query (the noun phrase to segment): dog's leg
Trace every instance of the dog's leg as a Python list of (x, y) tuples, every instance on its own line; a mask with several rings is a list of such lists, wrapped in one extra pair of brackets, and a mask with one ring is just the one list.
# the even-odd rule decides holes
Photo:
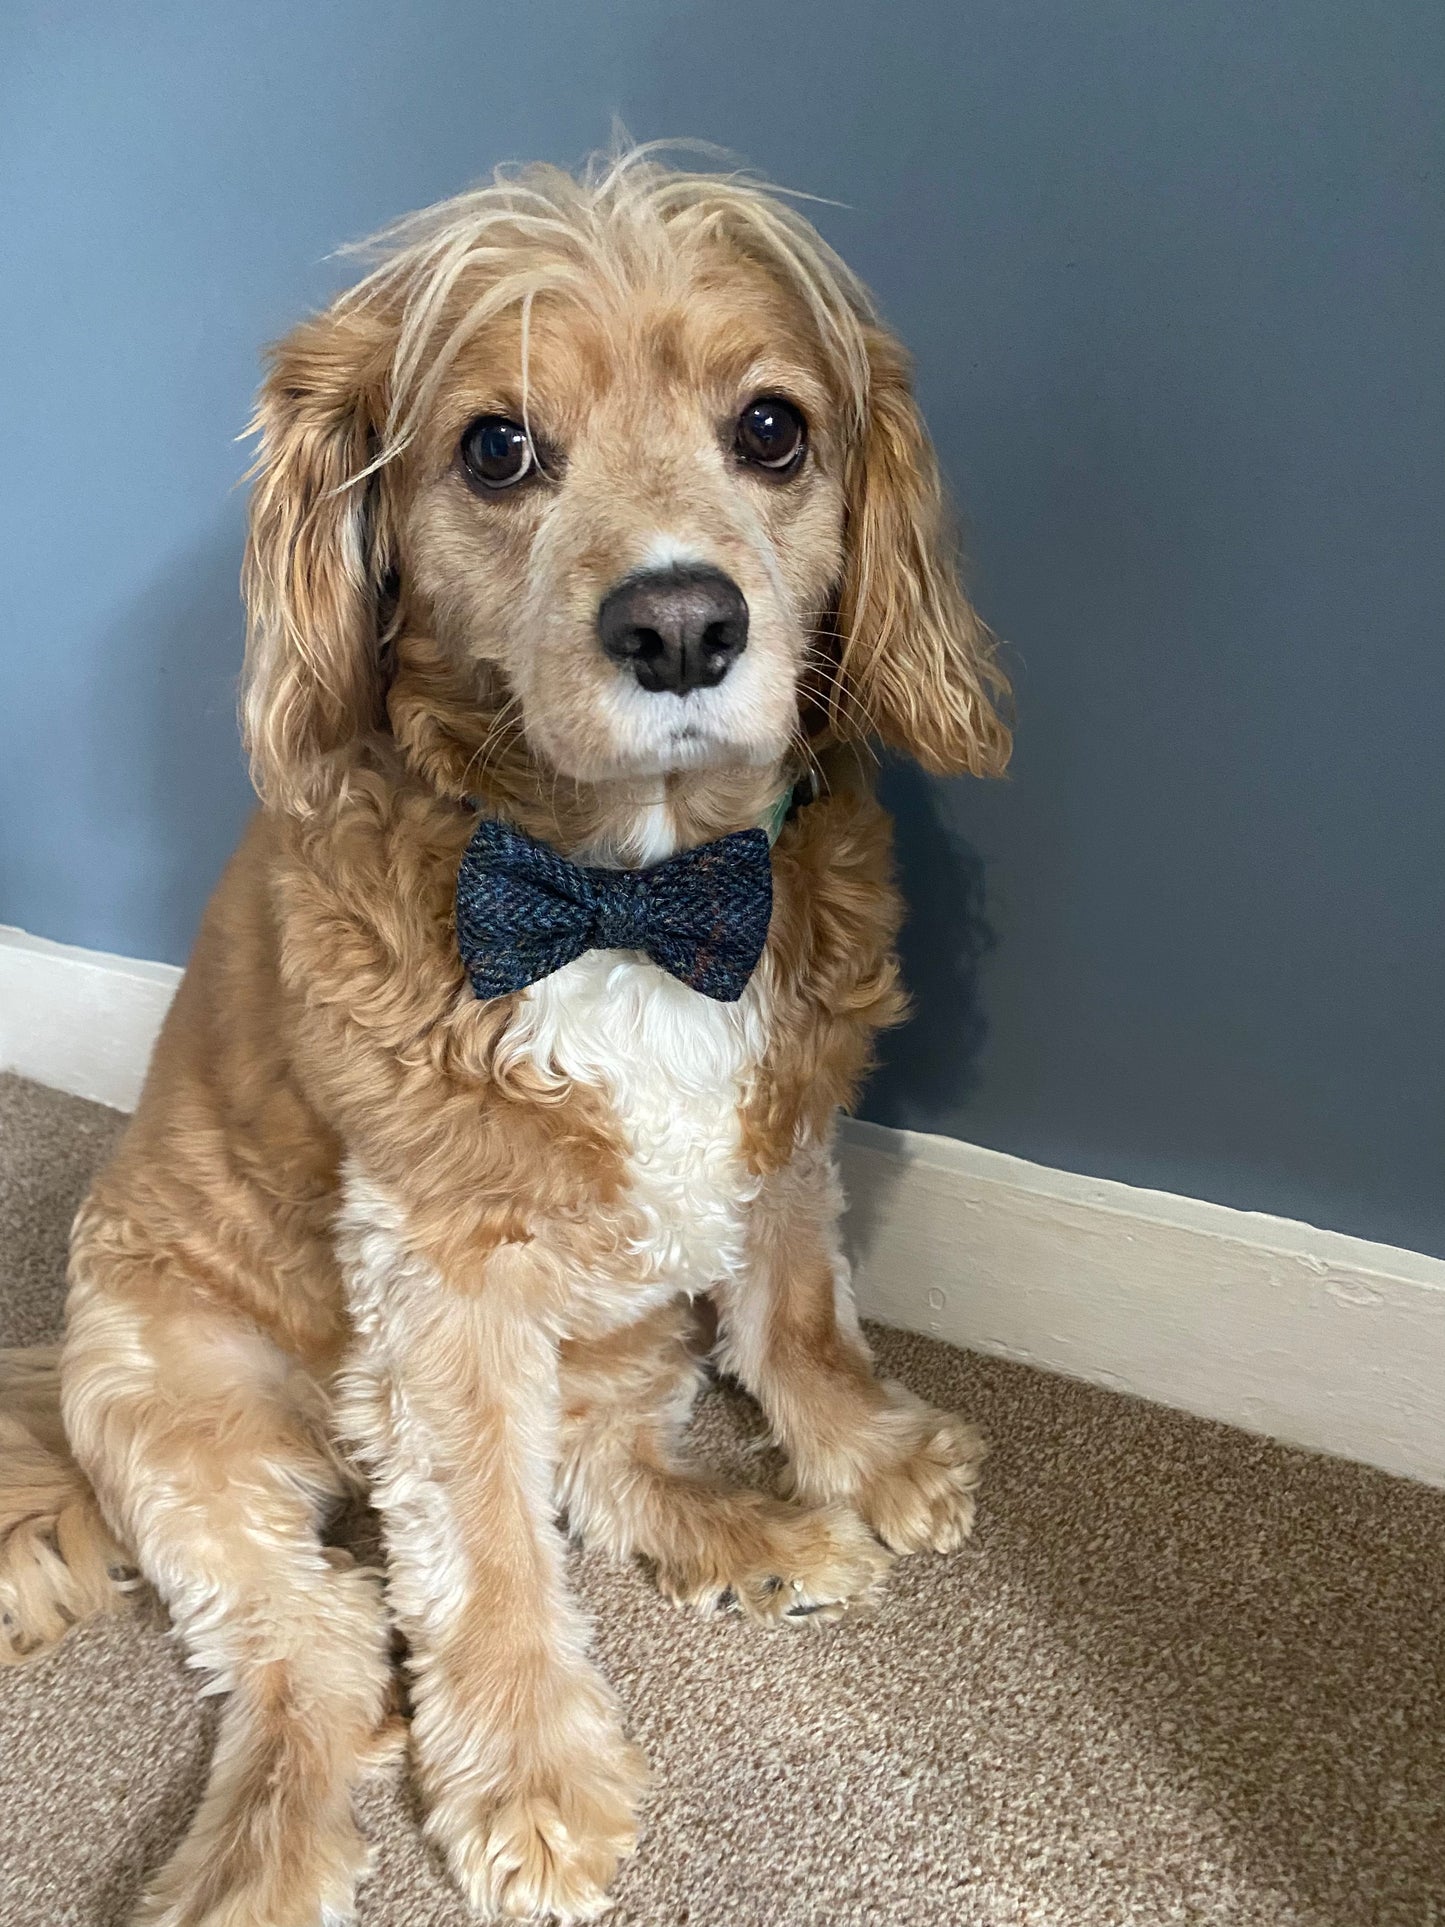
[(841, 1202), (830, 1161), (821, 1145), (803, 1145), (786, 1168), (766, 1179), (750, 1223), (750, 1263), (744, 1274), (719, 1287), (720, 1361), (757, 1397), (789, 1459), (792, 1490), (803, 1500), (851, 1504), (891, 1550), (901, 1553), (955, 1548), (970, 1532), (983, 1447), (975, 1431), (956, 1417), (929, 1407), (899, 1384), (878, 1379), (854, 1309), (847, 1264), (839, 1251), (836, 1228)]
[(103, 1522), (90, 1487), (73, 1461), (60, 1419), (59, 1347), (0, 1351), (0, 1666), (22, 1662), (55, 1643), (74, 1624), (94, 1614), (116, 1611), (127, 1599), (119, 1578), (133, 1563)]
[(322, 1438), (317, 1390), (255, 1327), (207, 1305), (189, 1282), (153, 1275), (130, 1290), (82, 1252), (77, 1254), (62, 1375), (68, 1437), (106, 1513), (164, 1599), (191, 1658), (227, 1696), (209, 1780), (189, 1832), (140, 1905), (136, 1927), (327, 1927), (351, 1918), (354, 1887), (367, 1856), (351, 1810), (351, 1792), (384, 1720), (390, 1672), (384, 1611), (376, 1579), (327, 1554), (317, 1524), (345, 1483)]
[(452, 1284), (410, 1248), (402, 1213), (381, 1196), (354, 1185), (340, 1241), (357, 1336), (339, 1407), (340, 1422), (373, 1472), (373, 1497), (387, 1533), (388, 1601), (411, 1650), (414, 1760), (428, 1809), (426, 1827), (471, 1903), (489, 1915), (585, 1921), (600, 1915), (616, 1864), (635, 1844), (635, 1809), (647, 1777), (642, 1755), (623, 1738), (613, 1695), (586, 1657), (587, 1627), (564, 1587), (564, 1545), (552, 1514), (558, 1426), (558, 1346), (534, 1308), (536, 1262), (523, 1246), (506, 1247), (482, 1262), (466, 1285)]
[(621, 1559), (640, 1554), (653, 1565), (660, 1590), (675, 1602), (711, 1612), (730, 1599), (750, 1618), (763, 1625), (804, 1625), (835, 1619), (878, 1586), (891, 1560), (853, 1513), (842, 1507), (804, 1507), (710, 1477), (681, 1456), (677, 1442), (697, 1392), (701, 1369), (688, 1341), (691, 1310), (679, 1298), (607, 1339), (565, 1345), (562, 1355), (562, 1443), (558, 1494), (575, 1534)]

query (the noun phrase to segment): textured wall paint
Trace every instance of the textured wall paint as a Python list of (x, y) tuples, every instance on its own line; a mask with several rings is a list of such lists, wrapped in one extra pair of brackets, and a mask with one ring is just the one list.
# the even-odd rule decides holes
[(1335, 0), (1210, 0), (1171, 9), (1135, 0), (780, 0), (467, 3), (46, 7), (12, 3), (0, 24), (0, 189), (6, 590), (0, 742), (0, 919), (67, 941), (175, 960), (249, 804), (232, 732), (244, 425), (259, 345), (340, 281), (329, 248), (512, 157), (577, 158), (620, 112), (638, 135), (697, 134), (732, 146), (778, 179), (849, 204), (816, 212), (918, 352), (921, 390), (970, 529), (977, 600), (1012, 645), (1021, 745), (1007, 784), (943, 786), (891, 772), (913, 910), (907, 955), (922, 1010), (871, 1087), (868, 1115), (1035, 1158), (1445, 1253), (1442, 568), (1445, 12), (1432, 0), (1366, 10)]

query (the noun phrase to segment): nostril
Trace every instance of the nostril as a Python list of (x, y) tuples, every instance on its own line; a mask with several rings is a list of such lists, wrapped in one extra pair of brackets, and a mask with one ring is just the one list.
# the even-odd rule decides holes
[(698, 662), (692, 680), (694, 686), (712, 687), (723, 679), (745, 643), (746, 630), (733, 619), (721, 618), (708, 623), (703, 632)]
[(618, 628), (608, 645), (609, 654), (629, 659), (652, 659), (664, 653), (667, 645), (658, 630), (638, 625)]

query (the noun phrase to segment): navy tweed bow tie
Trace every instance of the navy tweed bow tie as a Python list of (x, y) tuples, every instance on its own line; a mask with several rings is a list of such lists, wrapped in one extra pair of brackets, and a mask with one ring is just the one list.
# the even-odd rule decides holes
[(739, 999), (764, 949), (771, 916), (772, 886), (769, 837), (759, 828), (744, 830), (681, 853), (648, 870), (634, 871), (582, 867), (505, 822), (481, 820), (461, 860), (456, 891), (456, 931), (461, 956), (476, 997), (485, 1000), (525, 988), (593, 948), (640, 950), (681, 981), (718, 1002)]

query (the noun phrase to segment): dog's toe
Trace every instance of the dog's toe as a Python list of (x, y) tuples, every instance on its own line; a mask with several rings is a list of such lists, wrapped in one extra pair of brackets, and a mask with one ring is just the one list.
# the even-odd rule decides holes
[(673, 1602), (714, 1613), (728, 1605), (756, 1624), (771, 1627), (830, 1623), (875, 1596), (893, 1558), (852, 1511), (838, 1506), (809, 1509), (774, 1500), (760, 1500), (745, 1507), (714, 1540), (684, 1555), (657, 1563), (658, 1586)]
[(560, 1927), (598, 1920), (609, 1908), (608, 1889), (620, 1861), (632, 1853), (636, 1844), (636, 1809), (648, 1776), (642, 1753), (617, 1735), (611, 1747), (518, 1785), (460, 1820), (455, 1802), (432, 1812), (428, 1830), (445, 1850), (455, 1877), (471, 1904), (491, 1919), (558, 1922)]
[(921, 1408), (916, 1431), (906, 1450), (874, 1472), (864, 1483), (856, 1499), (859, 1511), (879, 1537), (896, 1553), (955, 1550), (970, 1534), (974, 1518), (975, 1498), (985, 1447), (976, 1430), (953, 1415)]

